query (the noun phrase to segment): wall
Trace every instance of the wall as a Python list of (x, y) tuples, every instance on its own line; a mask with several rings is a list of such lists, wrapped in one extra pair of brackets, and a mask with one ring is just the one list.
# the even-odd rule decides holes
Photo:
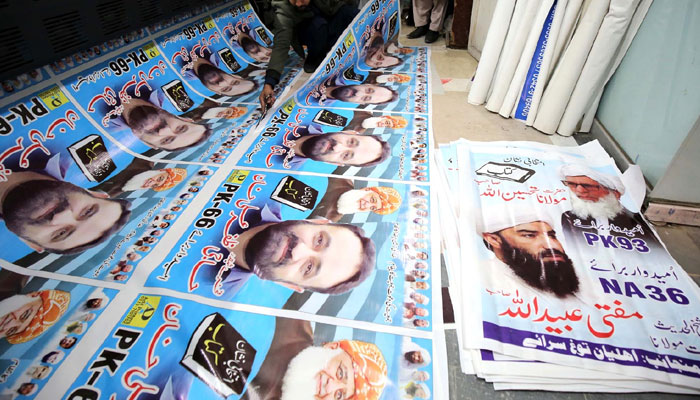
[[(639, 165), (652, 185), (656, 185), (700, 114), (700, 0), (655, 0), (620, 66), (606, 88), (597, 113), (598, 119), (635, 163)], [(693, 150), (700, 160), (700, 148)], [(698, 141), (691, 141), (695, 146), (699, 146)], [(700, 198), (695, 198), (695, 202), (700, 202)], [(700, 166), (696, 159), (695, 166)]]

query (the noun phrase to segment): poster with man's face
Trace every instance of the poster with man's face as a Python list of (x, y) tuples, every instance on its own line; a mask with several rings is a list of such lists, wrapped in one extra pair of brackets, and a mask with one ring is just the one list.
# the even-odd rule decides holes
[[(160, 398), (237, 399), (268, 398), (290, 399), (351, 398), (396, 399), (410, 393), (429, 399), (433, 384), (432, 341), (425, 339), (417, 339), (332, 325), (217, 308), (173, 297), (146, 295), (139, 295), (104, 342), (95, 352), (64, 396), (70, 398), (92, 394), (112, 395), (118, 398), (147, 394)], [(118, 349), (120, 360), (113, 369), (101, 361), (113, 349)]]
[(258, 112), (253, 105), (241, 105), (221, 104), (197, 95), (186, 82), (175, 73), (153, 42), (148, 42), (142, 46), (131, 50), (63, 80), (65, 89), (80, 105), (99, 128), (107, 132), (118, 142), (132, 151), (149, 157), (180, 161), (215, 162), (224, 160), (219, 151), (223, 143), (248, 130)]
[(0, 269), (0, 370), (2, 374), (0, 378), (0, 396), (18, 396), (13, 398), (31, 399), (43, 388), (51, 377), (61, 366), (65, 358), (71, 354), (117, 292), (116, 290), (102, 288), (34, 277), (16, 273), (6, 269)]
[(225, 103), (258, 103), (257, 98), (264, 82), (265, 69), (251, 64), (231, 49), (222, 36), (214, 21), (211, 17), (206, 17), (184, 27), (178, 31), (168, 33), (159, 37), (155, 41), (168, 63), (173, 66), (179, 76), (183, 77), (196, 92), (210, 99)]
[(375, 0), (371, 6), (362, 10), (352, 27), (359, 53), (357, 68), (363, 71), (389, 71), (393, 73), (428, 73), (428, 47), (401, 47), (398, 42), (399, 27), (401, 23), (396, 0)]
[[(219, 188), (201, 210), (193, 222), (152, 271), (146, 285), (168, 288), (205, 297), (278, 308), (293, 309), (391, 325), (404, 325), (424, 329), (430, 326), (430, 276), (429, 203), (426, 190), (418, 186), (393, 183), (357, 181), (319, 176), (293, 175), (244, 170), (236, 170), (219, 184)], [(308, 306), (320, 303), (328, 304), (315, 311)]]
[(213, 18), (220, 30), (224, 38), (234, 51), (247, 62), (254, 65), (265, 67), (269, 61), (272, 52), (273, 34), (262, 23), (250, 4), (246, 0), (226, 9), (213, 14)]
[(363, 71), (357, 68), (359, 53), (354, 34), (349, 31), (327, 56), (321, 66), (295, 95), (295, 100), (301, 105), (305, 106), (362, 109), (370, 111), (375, 110), (391, 111), (405, 113), (429, 113), (427, 74), (415, 74), (393, 73), (389, 71)]
[(274, 111), (268, 123), (238, 162), (238, 165), (281, 170), (305, 171), (347, 176), (360, 176), (383, 179), (394, 179), (427, 183), (429, 175), (429, 136), (426, 116), (411, 114), (395, 114), (331, 108), (300, 107), (291, 99)]
[[(460, 171), (469, 170), (471, 194), (466, 202), (476, 210), (474, 243), (482, 289), (479, 294), (483, 316), (480, 323), (486, 348), (500, 353), (507, 346), (513, 355), (521, 348), (541, 359), (568, 362), (572, 365), (597, 365), (614, 372), (620, 365), (635, 366), (649, 376), (674, 374), (681, 378), (699, 378), (698, 350), (700, 346), (692, 329), (693, 320), (682, 313), (670, 313), (658, 305), (686, 311), (700, 300), (697, 287), (664, 249), (652, 228), (640, 214), (617, 169), (596, 141), (579, 148), (561, 149), (554, 146), (511, 143), (470, 144), (469, 163), (461, 162)], [(464, 305), (473, 301), (466, 295)]]
[[(2, 220), (0, 231), (4, 244), (0, 249), (0, 258), (21, 267), (122, 282), (128, 279), (138, 262), (160, 238), (210, 177), (216, 169), (194, 165), (152, 162), (126, 153), (91, 124), (56, 85), (3, 108), (2, 121), (5, 133), (0, 142), (6, 150), (2, 153), (0, 183), (0, 213)], [(168, 221), (155, 221), (167, 217)]]

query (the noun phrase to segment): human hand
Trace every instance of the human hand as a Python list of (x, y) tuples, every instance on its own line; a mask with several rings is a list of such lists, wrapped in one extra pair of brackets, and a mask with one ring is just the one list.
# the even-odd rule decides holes
[(275, 95), (273, 87), (269, 84), (265, 84), (263, 89), (259, 97), (261, 108), (266, 109), (272, 105), (275, 101)]

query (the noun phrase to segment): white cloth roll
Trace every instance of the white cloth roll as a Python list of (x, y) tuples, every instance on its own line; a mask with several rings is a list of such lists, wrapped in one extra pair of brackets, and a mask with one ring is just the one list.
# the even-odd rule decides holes
[(522, 91), (523, 87), (529, 68), (546, 20), (553, 4), (553, 0), (542, 0), (539, 4), (535, 18), (532, 20), (525, 45), (522, 52), (516, 69), (507, 91), (500, 109), (499, 114), (507, 118), (512, 116), (519, 96)]
[(612, 0), (607, 14), (604, 18), (595, 41), (590, 51), (560, 123), (556, 132), (563, 136), (571, 136), (575, 131), (584, 114), (596, 97), (596, 93), (601, 89), (609, 76), (609, 72), (615, 60), (615, 54), (631, 22), (640, 0)]
[(582, 70), (604, 17), (608, 10), (609, 0), (598, 0), (590, 3), (582, 16), (573, 36), (547, 86), (543, 95), (533, 127), (547, 134), (554, 134), (557, 129)]
[(515, 6), (516, 0), (502, 0), (497, 2), (484, 45), (476, 72), (467, 99), (470, 104), (479, 105), (484, 103), (490, 88), (499, 58), (504, 44)]
[(508, 89), (523, 50), (531, 25), (530, 21), (534, 19), (538, 9), (538, 0), (519, 0), (516, 5), (511, 24), (506, 40), (492, 85), (492, 89), (486, 104), (486, 109), (494, 112), (498, 112)]
[(568, 7), (568, 0), (558, 0), (554, 14), (546, 47), (543, 56), (542, 62), (526, 119), (526, 125), (530, 126), (533, 124), (539, 105), (544, 88), (548, 82), (550, 70), (551, 70), (556, 49), (556, 44), (561, 33), (562, 24)]
[(565, 12), (554, 49), (554, 52), (552, 60), (552, 67), (556, 68), (558, 62), (563, 51), (570, 41), (582, 11), (582, 6), (583, 0), (569, 0)]

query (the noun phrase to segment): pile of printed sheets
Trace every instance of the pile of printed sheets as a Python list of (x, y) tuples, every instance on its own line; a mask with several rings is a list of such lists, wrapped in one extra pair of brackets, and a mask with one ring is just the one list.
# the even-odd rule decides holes
[(289, 93), (303, 60), (291, 51), (273, 107), (264, 114), (257, 104), (274, 36), (260, 21), (248, 2), (227, 2), (149, 27), (32, 72), (0, 95), (0, 391), (0, 399), (227, 399), (282, 398), (448, 399), (445, 350), (441, 316), (439, 240), (430, 240), (437, 223), (430, 171), (430, 84), (428, 48), (402, 48), (397, 41), (400, 23), (398, 0), (376, 0), (365, 5), (318, 69), (296, 93)]
[(595, 392), (659, 392), (700, 394), (700, 289), (672, 258), (651, 225), (639, 213), (646, 190), (638, 168), (633, 166), (622, 175), (597, 141), (569, 148), (528, 142), (474, 142), (463, 140), (440, 145), (436, 158), (442, 244), (459, 341), (461, 370), (493, 382), (496, 390), (514, 389)]

